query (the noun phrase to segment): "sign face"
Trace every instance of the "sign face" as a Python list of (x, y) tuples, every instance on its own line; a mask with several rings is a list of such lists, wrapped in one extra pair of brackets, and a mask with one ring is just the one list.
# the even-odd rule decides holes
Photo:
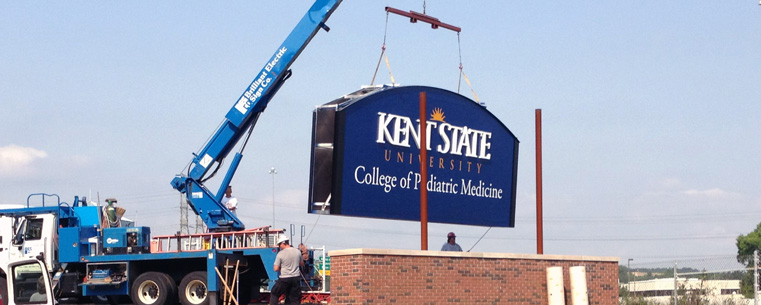
[[(430, 87), (413, 86), (382, 88), (355, 98), (347, 98), (331, 103), (331, 107), (315, 110), (315, 129), (309, 212), (351, 216), (406, 220), (420, 220), (421, 161), (427, 166), (428, 218), (430, 222), (506, 227), (514, 227), (518, 145), (518, 140), (501, 122), (482, 106), (463, 96), (446, 90)], [(427, 159), (420, 161), (419, 92), (427, 92), (426, 121)]]

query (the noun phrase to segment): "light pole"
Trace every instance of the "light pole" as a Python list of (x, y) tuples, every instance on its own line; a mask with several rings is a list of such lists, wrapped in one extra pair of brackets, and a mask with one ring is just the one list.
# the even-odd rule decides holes
[(630, 258), (629, 258), (627, 262), (627, 276), (629, 295), (633, 294), (632, 293), (631, 286), (631, 273), (630, 262), (634, 260)]
[(272, 228), (275, 228), (275, 176), (277, 173), (276, 169), (272, 166), (268, 173), (272, 175), (272, 215), (273, 219)]

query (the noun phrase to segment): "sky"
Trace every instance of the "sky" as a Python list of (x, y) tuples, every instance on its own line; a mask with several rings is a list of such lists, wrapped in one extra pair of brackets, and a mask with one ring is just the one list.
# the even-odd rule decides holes
[[(240, 202), (238, 215), (249, 228), (267, 225), (289, 229), (294, 224), (297, 240), (330, 250), (357, 248), (420, 249), (420, 223), (413, 222), (307, 214), (312, 109), (371, 83), (384, 39), (391, 69), (381, 64), (375, 83), (395, 83), (439, 87), (474, 98), (466, 84), (458, 79), (460, 62), (478, 97), (520, 140), (515, 228), (497, 228), (444, 224), (429, 224), (429, 249), (437, 250), (452, 230), (463, 249), (481, 252), (536, 254), (535, 109), (542, 111), (544, 254), (610, 256), (639, 263), (736, 255), (736, 236), (751, 232), (761, 220), (761, 122), (761, 4), (751, 1), (357, 1), (345, 0), (329, 20), (330, 32), (321, 31), (292, 66), (293, 74), (260, 118), (232, 184)], [(53, 193), (69, 204), (78, 195), (95, 201), (114, 196), (138, 225), (150, 226), (154, 235), (172, 234), (180, 229), (180, 196), (169, 183), (185, 167), (308, 8), (312, 1), (161, 1), (98, 2), (5, 1), (0, 8), (0, 204), (25, 204), (29, 193)], [(421, 12), (463, 29), (460, 35), (385, 13), (384, 6)]]

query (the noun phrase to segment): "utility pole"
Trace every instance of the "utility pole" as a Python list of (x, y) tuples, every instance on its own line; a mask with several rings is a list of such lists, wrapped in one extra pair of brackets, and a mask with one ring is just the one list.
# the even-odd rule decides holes
[(268, 173), (272, 175), (272, 220), (273, 220), (272, 224), (272, 228), (275, 228), (275, 176), (277, 173), (276, 169), (272, 166)]
[(759, 265), (759, 251), (755, 250), (753, 255), (754, 255), (753, 259), (754, 265), (754, 283), (753, 287), (754, 291), (754, 305), (759, 305), (758, 291), (759, 289), (759, 275), (758, 271)]
[(673, 297), (674, 303), (672, 304), (678, 304), (678, 275), (677, 262), (674, 262), (674, 267), (673, 271), (674, 275), (674, 282)]
[(628, 295), (631, 295), (632, 292), (631, 287), (631, 273), (630, 262), (634, 260), (631, 258), (629, 258), (627, 262), (627, 275), (628, 291)]

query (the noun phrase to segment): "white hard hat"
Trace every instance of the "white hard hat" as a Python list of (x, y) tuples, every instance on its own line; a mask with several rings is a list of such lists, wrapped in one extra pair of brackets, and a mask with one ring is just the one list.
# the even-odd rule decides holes
[(289, 240), (290, 239), (286, 236), (285, 235), (281, 236), (278, 240), (277, 245), (279, 245), (284, 242), (288, 242)]

